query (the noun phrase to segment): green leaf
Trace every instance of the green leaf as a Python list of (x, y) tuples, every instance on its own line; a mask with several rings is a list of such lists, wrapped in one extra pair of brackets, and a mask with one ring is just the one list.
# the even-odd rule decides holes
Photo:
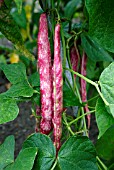
[(29, 85), (27, 81), (26, 80), (24, 81), (20, 81), (22, 82), (12, 85), (11, 88), (4, 94), (10, 97), (31, 97), (32, 96), (34, 92), (33, 88)]
[(110, 115), (107, 111), (105, 107), (105, 105), (101, 98), (100, 97), (97, 101), (96, 107), (95, 111), (96, 110), (95, 114), (96, 118), (97, 125), (99, 130), (99, 134), (98, 138), (100, 138), (106, 131), (111, 125), (114, 125), (114, 117), (113, 119), (112, 115)]
[(6, 37), (7, 38), (15, 44), (21, 44), (19, 43), (23, 44), (22, 35), (21, 37), (20, 31), (16, 23), (13, 19), (11, 15), (9, 14), (9, 10), (3, 6), (0, 10), (0, 30)]
[(5, 170), (32, 170), (35, 158), (37, 154), (37, 148), (33, 147), (35, 148), (30, 147), (32, 148), (27, 148), (21, 151), (20, 152), (17, 158), (14, 163), (5, 168)]
[(13, 84), (19, 83), (25, 80), (27, 80), (26, 71), (25, 65), (22, 63), (15, 63), (13, 64), (1, 64), (0, 67), (9, 81)]
[(91, 36), (95, 38), (98, 43), (107, 50), (114, 53), (114, 30), (114, 21), (113, 23), (114, 17), (114, 11), (113, 9), (114, 5), (114, 1), (112, 0), (86, 0), (86, 7), (88, 11), (89, 15), (89, 32)]
[(99, 156), (103, 159), (107, 160), (108, 161), (114, 160), (114, 134), (113, 136), (114, 132), (114, 125), (112, 126), (108, 129), (107, 130), (103, 135), (97, 142), (96, 144), (96, 148), (98, 155)]
[(21, 14), (22, 6), (22, 0), (14, 0), (17, 6), (19, 14), (20, 12)]
[(1, 94), (0, 97), (0, 124), (1, 124), (14, 120), (17, 116), (19, 112), (18, 106), (17, 105), (15, 99), (11, 98), (9, 98), (3, 94)]
[(29, 82), (33, 88), (34, 87), (40, 86), (40, 77), (38, 72), (33, 73), (31, 76), (30, 76), (28, 80), (29, 80)]
[(77, 97), (68, 86), (64, 83), (63, 86), (63, 103), (64, 107), (73, 106), (80, 106), (81, 105), (78, 98)]
[(76, 170), (96, 170), (98, 169), (96, 165), (96, 154), (94, 146), (90, 140), (86, 137), (77, 136), (73, 136), (67, 140), (62, 146), (58, 154), (58, 160), (59, 166), (60, 166), (62, 170), (69, 170), (67, 169)]
[(87, 70), (86, 68), (87, 72), (87, 76), (89, 79), (93, 79), (95, 77), (96, 71), (95, 70), (96, 66), (96, 62), (94, 62), (89, 58), (87, 58)]
[(17, 8), (13, 8), (12, 12), (11, 10), (11, 15), (12, 15), (16, 23), (21, 27), (25, 29), (26, 29), (27, 22), (26, 21), (26, 14), (24, 8), (22, 8), (22, 10), (20, 14), (18, 13)]
[(4, 34), (5, 37), (13, 43), (14, 43), (14, 44), (17, 49), (18, 50), (27, 57), (32, 60), (34, 60), (34, 56), (25, 48), (22, 37), (20, 31), (20, 30), (17, 24), (14, 20), (12, 16), (10, 14), (9, 9), (8, 9), (4, 6), (2, 6), (0, 10), (0, 33), (1, 31), (3, 35)]
[(87, 55), (91, 60), (96, 61), (113, 61), (112, 57), (101, 47), (103, 46), (101, 46), (92, 38), (88, 35), (83, 34), (82, 33), (81, 38), (82, 45)]
[(64, 9), (64, 13), (65, 17), (69, 17), (67, 18), (71, 19), (76, 10), (81, 6), (82, 2), (82, 0), (70, 0), (66, 5)]
[(114, 104), (109, 104), (109, 106), (106, 106), (107, 111), (112, 114), (112, 115), (114, 119)]
[(0, 170), (2, 170), (8, 165), (12, 163), (13, 163), (14, 159), (14, 149), (15, 143), (14, 136), (10, 136), (8, 137), (7, 137), (2, 145), (0, 145)]
[(105, 99), (111, 104), (114, 104), (114, 62), (112, 63), (105, 69), (104, 70), (101, 74), (99, 81), (100, 81), (101, 90)]
[(38, 149), (38, 155), (37, 159), (35, 163), (35, 167), (32, 169), (37, 170), (37, 169), (40, 170), (50, 170), (51, 167), (56, 157), (55, 147), (54, 146), (51, 140), (48, 136), (38, 133), (36, 134), (31, 135), (24, 143), (23, 148), (23, 149), (31, 147), (37, 147)]

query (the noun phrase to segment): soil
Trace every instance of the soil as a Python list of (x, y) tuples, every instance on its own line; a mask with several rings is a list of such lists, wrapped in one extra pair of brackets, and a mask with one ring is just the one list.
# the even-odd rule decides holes
[[(19, 110), (20, 110), (17, 118), (13, 121), (0, 125), (0, 143), (2, 143), (5, 139), (6, 137), (10, 135), (14, 135), (16, 144), (15, 147), (15, 158), (21, 149), (22, 148), (22, 144), (27, 137), (31, 134), (34, 133), (35, 129), (35, 121), (34, 117), (31, 116), (31, 103), (29, 102), (25, 102), (20, 104), (19, 105)], [(91, 139), (93, 143), (95, 143), (98, 135), (98, 131), (96, 123), (94, 114), (92, 114), (91, 122), (90, 133), (89, 131), (90, 136), (90, 140)], [(0, 93), (1, 93), (7, 90), (8, 83), (6, 79), (0, 75)]]

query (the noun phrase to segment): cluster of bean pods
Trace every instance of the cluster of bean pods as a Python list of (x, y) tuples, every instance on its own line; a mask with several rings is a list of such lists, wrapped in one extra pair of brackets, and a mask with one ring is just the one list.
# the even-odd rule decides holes
[(48, 33), (47, 18), (45, 13), (42, 13), (40, 17), (39, 24), (38, 43), (38, 62), (37, 66), (39, 71), (40, 77), (40, 83), (41, 103), (41, 114), (42, 118), (40, 124), (40, 132), (44, 134), (49, 134), (53, 127), (54, 135), (54, 144), (57, 150), (58, 151), (60, 147), (61, 131), (61, 116), (63, 109), (63, 104), (62, 83), (63, 85), (62, 78), (62, 64), (60, 54), (60, 24), (55, 25), (54, 45), (54, 56), (53, 67), (51, 64), (51, 54), (50, 45), (48, 37)]

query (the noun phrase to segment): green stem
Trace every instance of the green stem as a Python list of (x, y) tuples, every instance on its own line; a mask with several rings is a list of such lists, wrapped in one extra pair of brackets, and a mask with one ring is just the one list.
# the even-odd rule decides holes
[(95, 87), (99, 94), (102, 99), (107, 106), (109, 106), (109, 104), (103, 96), (103, 95), (100, 91), (98, 84), (94, 82), (86, 77), (80, 74), (79, 73), (67, 68), (64, 69), (68, 70), (74, 74), (75, 74), (86, 81), (87, 82), (91, 84)]
[(58, 22), (60, 22), (60, 16), (57, 9), (55, 8), (56, 13), (58, 17)]
[(71, 129), (67, 121), (66, 117), (66, 113), (64, 111), (63, 113), (63, 119), (67, 127), (67, 128), (72, 135), (74, 135), (74, 133)]
[(95, 110), (87, 112), (84, 114), (83, 114), (75, 119), (76, 120), (71, 121), (68, 125), (70, 126), (72, 124), (76, 122), (83, 117), (87, 115), (95, 112)]
[(98, 161), (104, 169), (104, 170), (108, 170), (108, 169), (105, 165), (99, 158), (98, 156), (96, 157)]
[[(81, 110), (83, 121), (82, 119), (81, 123), (84, 123), (84, 130), (86, 134), (86, 136), (88, 136), (87, 129), (86, 122), (84, 114), (84, 110), (82, 106), (81, 109)], [(75, 81), (74, 82), (74, 87), (75, 89), (80, 102), (81, 104), (82, 102), (81, 97), (78, 89)], [(74, 76), (73, 79), (74, 81)]]
[(106, 105), (108, 106), (109, 104), (103, 96), (103, 95), (100, 90), (98, 84), (95, 84), (95, 86), (99, 94)]
[(99, 164), (97, 162), (98, 169), (101, 170), (102, 170)]
[(87, 103), (93, 100), (98, 97), (100, 96), (98, 95), (95, 96), (87, 101)]
[(57, 158), (52, 168), (50, 169), (53, 170), (54, 170), (57, 164)]

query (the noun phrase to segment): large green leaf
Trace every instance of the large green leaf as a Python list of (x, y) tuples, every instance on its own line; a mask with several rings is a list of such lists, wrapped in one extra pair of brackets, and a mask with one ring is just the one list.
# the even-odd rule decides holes
[(31, 147), (37, 147), (38, 149), (38, 156), (34, 166), (33, 170), (50, 170), (51, 167), (56, 157), (55, 147), (54, 146), (51, 140), (48, 136), (38, 133), (36, 134), (31, 135), (24, 143), (23, 148), (23, 149)]
[(62, 146), (58, 154), (58, 162), (61, 170), (70, 170), (68, 169), (75, 170), (96, 170), (98, 169), (96, 165), (96, 154), (94, 146), (90, 140), (86, 137), (76, 136), (72, 136), (74, 137), (69, 138)]
[(114, 132), (114, 125), (110, 127), (103, 135), (97, 142), (96, 145), (96, 149), (99, 156), (104, 159), (108, 161), (110, 160), (111, 162), (111, 160), (114, 161), (114, 134), (113, 136)]
[(94, 37), (98, 43), (106, 49), (111, 52), (114, 52), (114, 19), (114, 11), (113, 9), (114, 5), (114, 1), (112, 0), (86, 0), (86, 5), (89, 15), (89, 31), (90, 35)]
[(26, 71), (25, 65), (22, 63), (17, 63), (13, 64), (1, 64), (0, 67), (3, 71), (8, 80), (13, 84), (19, 83), (25, 80), (27, 80)]
[(21, 35), (20, 30), (17, 24), (14, 20), (12, 16), (10, 14), (9, 9), (6, 8), (6, 6), (2, 6), (0, 9), (0, 32), (5, 35), (5, 37), (13, 43), (14, 43), (14, 44), (17, 49), (18, 50), (27, 57), (32, 60), (34, 60), (34, 57), (24, 46), (23, 40)]
[(5, 95), (1, 94), (0, 97), (0, 124), (8, 122), (13, 120), (17, 117), (19, 110), (17, 105), (15, 99), (6, 97)]
[(114, 62), (112, 63), (105, 69), (104, 70), (101, 74), (99, 81), (100, 81), (101, 90), (105, 98), (110, 104), (114, 104)]
[(35, 158), (37, 154), (37, 148), (33, 147), (35, 148), (30, 147), (32, 148), (27, 148), (21, 151), (20, 152), (17, 158), (14, 163), (5, 168), (5, 170), (32, 170), (34, 163)]
[(89, 79), (93, 79), (95, 76), (96, 72), (95, 68), (96, 70), (96, 62), (92, 62), (94, 61), (89, 58), (87, 58), (87, 64), (86, 68), (87, 72), (87, 76)]
[(113, 61), (112, 57), (96, 42), (93, 38), (86, 34), (87, 35), (83, 34), (81, 36), (82, 45), (87, 55), (91, 60), (96, 61)]
[(2, 170), (8, 165), (12, 163), (13, 163), (14, 159), (14, 151), (15, 141), (13, 136), (8, 136), (10, 137), (7, 137), (2, 145), (0, 145), (0, 170)]
[(10, 97), (31, 97), (33, 95), (34, 91), (33, 89), (26, 80), (25, 80), (21, 82), (13, 85), (12, 84), (11, 88), (4, 94)]
[(109, 106), (107, 106), (107, 111), (113, 115), (114, 118), (114, 62), (112, 63), (105, 69), (104, 70), (101, 75), (99, 81), (101, 88), (101, 92), (102, 90), (103, 95), (109, 104)]
[(72, 0), (68, 1), (68, 2), (65, 7), (64, 10), (65, 17), (69, 17), (67, 18), (71, 19), (76, 10), (77, 9), (81, 6), (82, 2), (82, 0)]
[(98, 135), (99, 139), (106, 131), (111, 125), (114, 125), (114, 119), (111, 114), (108, 113), (105, 107), (105, 105), (101, 98), (100, 97), (97, 101), (96, 108), (96, 113), (95, 111), (97, 125), (99, 130), (99, 137)]
[(68, 86), (64, 83), (63, 86), (63, 103), (64, 107), (73, 106), (80, 106), (81, 105), (78, 98), (77, 97)]
[(33, 87), (41, 86), (40, 85), (40, 77), (38, 72), (33, 73), (31, 76), (30, 76), (28, 80), (29, 80), (29, 82), (32, 86)]

